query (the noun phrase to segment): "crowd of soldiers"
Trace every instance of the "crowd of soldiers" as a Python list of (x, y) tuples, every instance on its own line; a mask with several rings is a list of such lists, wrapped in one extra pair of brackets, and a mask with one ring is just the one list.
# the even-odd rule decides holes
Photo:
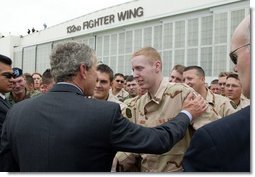
[[(162, 63), (160, 54), (155, 48), (149, 47), (144, 47), (133, 54), (131, 60), (133, 75), (124, 76), (122, 73), (114, 73), (110, 67), (101, 63), (97, 65), (96, 69), (97, 77), (94, 92), (89, 98), (115, 102), (119, 104), (124, 117), (135, 123), (145, 127), (155, 127), (175, 118), (182, 109), (183, 103), (190, 93), (197, 95), (201, 95), (208, 104), (206, 111), (199, 117), (191, 121), (190, 125), (184, 137), (167, 152), (163, 154), (149, 154), (141, 153), (119, 152), (116, 154), (112, 164), (112, 172), (168, 172), (183, 171), (182, 165), (184, 154), (188, 148), (193, 134), (197, 130), (205, 125), (220, 119), (236, 112), (250, 105), (250, 100), (242, 94), (242, 86), (237, 73), (230, 73), (224, 72), (219, 74), (218, 78), (212, 81), (210, 86), (206, 86), (205, 73), (202, 67), (198, 66), (189, 66), (177, 65), (173, 67), (169, 74), (169, 78), (165, 78), (162, 73)], [(6, 97), (7, 101), (12, 105), (25, 99), (29, 99), (45, 93), (51, 89), (55, 83), (50, 71), (52, 70), (48, 69), (42, 74), (38, 73), (29, 74), (24, 72), (19, 68), (12, 68), (11, 76), (12, 88), (10, 92), (0, 97)], [(10, 77), (5, 74), (4, 77)]]
[[(250, 104), (250, 100), (241, 94), (242, 86), (237, 73), (225, 72), (220, 73), (218, 78), (212, 81), (209, 87), (206, 85), (204, 69), (199, 66), (191, 66), (175, 65), (169, 73), (169, 78), (165, 78), (159, 82), (163, 76), (160, 69), (156, 70), (152, 70), (150, 74), (140, 73), (138, 68), (133, 70), (134, 75), (127, 75), (125, 76), (121, 73), (114, 73), (112, 69), (106, 64), (101, 63), (97, 65), (97, 79), (96, 84), (92, 98), (115, 102), (120, 105), (123, 115), (135, 123), (148, 127), (154, 127), (168, 121), (169, 117), (175, 117), (181, 109), (182, 103), (189, 91), (194, 89), (200, 95), (208, 102), (210, 106), (202, 116), (191, 123), (191, 127), (182, 140), (178, 143), (168, 152), (162, 155), (144, 154), (136, 154), (124, 152), (118, 152), (113, 162), (112, 171), (156, 172), (177, 171), (182, 171), (181, 165), (184, 153), (188, 147), (191, 137), (195, 130), (213, 121), (231, 114), (245, 107)], [(49, 68), (43, 74), (37, 73), (30, 74), (28, 73), (23, 73), (22, 69), (18, 68), (13, 68), (13, 72), (15, 76), (12, 81), (12, 91), (6, 94), (7, 99), (11, 105), (28, 98), (47, 92), (55, 83)], [(154, 48), (145, 48), (138, 52), (153, 55), (154, 59), (161, 61), (159, 53)], [(148, 80), (151, 85), (145, 89), (139, 86), (138, 82), (144, 82), (136, 79), (139, 75), (143, 75), (144, 80)]]

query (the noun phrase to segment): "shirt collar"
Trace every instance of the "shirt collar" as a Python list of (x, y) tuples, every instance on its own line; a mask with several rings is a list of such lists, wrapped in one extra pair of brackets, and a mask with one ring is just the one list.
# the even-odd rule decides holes
[(207, 90), (207, 92), (206, 101), (213, 106), (214, 106), (215, 102), (215, 98), (214, 94), (211, 90), (206, 88)]
[(75, 87), (80, 90), (81, 94), (82, 93), (84, 92), (76, 85), (68, 82), (59, 82), (56, 84), (62, 84), (71, 85)]
[(167, 86), (169, 83), (168, 79), (167, 78), (163, 78), (157, 91), (155, 95), (151, 97), (153, 98), (151, 98), (155, 103), (159, 104), (162, 99), (165, 89), (166, 91)]
[(5, 97), (6, 98), (4, 94), (0, 93), (0, 97), (2, 97), (5, 101)]

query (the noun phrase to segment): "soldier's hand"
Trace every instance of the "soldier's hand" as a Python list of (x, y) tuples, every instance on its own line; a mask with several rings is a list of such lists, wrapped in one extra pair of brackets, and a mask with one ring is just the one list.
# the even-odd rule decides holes
[(188, 111), (192, 116), (193, 120), (201, 115), (207, 109), (208, 105), (207, 103), (201, 95), (191, 92), (190, 92), (186, 98), (183, 103), (182, 109)]

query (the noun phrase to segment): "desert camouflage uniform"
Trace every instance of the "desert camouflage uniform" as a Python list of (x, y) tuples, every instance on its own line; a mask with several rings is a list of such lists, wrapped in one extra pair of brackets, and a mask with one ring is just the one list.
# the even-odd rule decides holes
[[(173, 119), (182, 109), (182, 103), (190, 91), (195, 92), (192, 88), (184, 84), (176, 84), (170, 83), (164, 79), (161, 83), (159, 88), (156, 94), (151, 98), (148, 92), (139, 99), (135, 99), (129, 103), (125, 113), (127, 118), (136, 123), (146, 127), (153, 127), (161, 124), (166, 122), (170, 119)], [(178, 171), (182, 171), (182, 167), (181, 165), (184, 154), (189, 145), (191, 137), (191, 133), (188, 129), (183, 139), (178, 142), (170, 151), (161, 155), (151, 154), (135, 154), (119, 152), (117, 153), (116, 157), (118, 161), (117, 171), (131, 171), (135, 170), (145, 172), (161, 172)], [(208, 119), (206, 120), (213, 121), (218, 119), (221, 117), (216, 113), (214, 112), (212, 107), (208, 106), (206, 112), (202, 114), (203, 119)], [(138, 164), (140, 164), (140, 168), (139, 166), (133, 167)], [(196, 125), (197, 121), (192, 123)]]
[[(214, 94), (211, 90), (207, 89), (207, 93), (206, 100), (212, 107), (214, 112), (220, 117), (224, 117), (233, 113), (237, 111), (234, 108), (234, 102), (232, 101), (228, 98), (218, 94)], [(196, 119), (191, 123), (194, 129), (196, 130), (201, 127), (215, 120), (215, 118), (213, 117), (208, 117), (208, 119), (204, 119), (204, 117), (201, 117)]]
[(236, 111), (238, 111), (248, 106), (249, 104), (250, 106), (250, 99), (246, 98), (242, 93), (240, 100), (240, 102), (238, 106), (236, 106)]
[[(126, 98), (127, 96), (128, 98), (129, 94), (128, 92), (123, 89), (125, 88), (123, 88), (115, 95), (113, 96), (117, 97), (118, 100), (122, 102), (124, 102), (124, 101)], [(109, 93), (113, 95), (112, 90), (111, 88)]]

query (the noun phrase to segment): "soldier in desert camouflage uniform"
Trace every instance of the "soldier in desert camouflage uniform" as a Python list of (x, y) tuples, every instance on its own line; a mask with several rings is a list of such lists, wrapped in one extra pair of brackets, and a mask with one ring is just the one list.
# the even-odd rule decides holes
[[(192, 88), (184, 84), (179, 84), (169, 83), (167, 79), (163, 79), (161, 58), (158, 52), (154, 48), (146, 47), (134, 53), (131, 62), (132, 64), (133, 74), (141, 88), (148, 91), (147, 93), (129, 104), (126, 110), (126, 117), (140, 125), (148, 127), (153, 127), (168, 121), (169, 117), (174, 118), (181, 110), (182, 104), (188, 93), (192, 92), (196, 94)], [(136, 154), (119, 152), (116, 156), (118, 163), (117, 171), (133, 171), (133, 170), (145, 172), (159, 172), (182, 171), (182, 167), (181, 164), (184, 153), (189, 145), (191, 136), (189, 131), (187, 131), (185, 137), (180, 141), (168, 152), (162, 155), (148, 154)], [(203, 118), (214, 117), (214, 120), (221, 118), (212, 111), (212, 107), (208, 105), (207, 111), (201, 115)]]

